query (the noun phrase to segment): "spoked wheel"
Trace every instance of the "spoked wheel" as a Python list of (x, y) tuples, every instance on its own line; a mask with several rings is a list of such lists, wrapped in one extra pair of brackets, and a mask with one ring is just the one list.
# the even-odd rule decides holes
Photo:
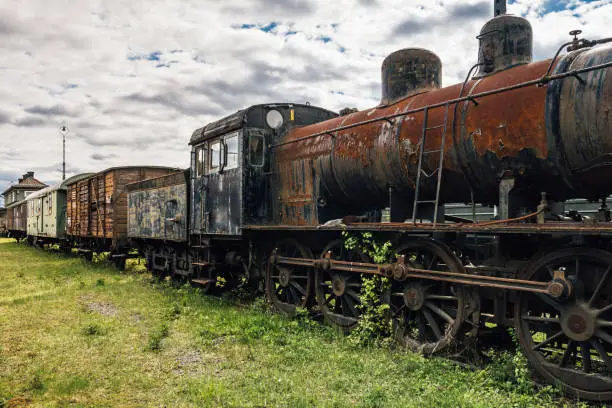
[(534, 370), (550, 382), (558, 384), (563, 390), (580, 398), (595, 400), (612, 400), (612, 286), (609, 281), (612, 276), (612, 254), (604, 250), (587, 248), (568, 248), (551, 252), (530, 263), (522, 278), (540, 281), (551, 281), (555, 272), (565, 268), (565, 275), (572, 287), (568, 297), (556, 299), (544, 294), (520, 293), (515, 306), (515, 324), (522, 349)]
[(284, 313), (291, 314), (295, 312), (296, 307), (306, 307), (308, 303), (311, 291), (312, 279), (312, 267), (289, 265), (274, 263), (272, 258), (275, 256), (298, 258), (312, 258), (312, 254), (309, 249), (292, 239), (287, 239), (277, 243), (274, 247), (270, 258), (267, 262), (266, 275), (266, 290), (267, 296), (276, 310)]
[[(393, 280), (390, 295), (390, 311), (395, 334), (399, 342), (413, 351), (427, 354), (431, 354), (447, 350), (453, 344), (458, 344), (467, 332), (476, 329), (465, 320), (474, 311), (469, 301), (472, 297), (466, 288), (448, 282), (412, 279), (403, 281)], [(418, 240), (398, 247), (397, 254), (405, 256), (405, 263), (414, 268), (465, 273), (463, 266), (454, 254), (443, 244), (426, 240)]]
[[(360, 314), (360, 294), (362, 283), (362, 275), (357, 273), (328, 270), (317, 268), (315, 275), (316, 288), (315, 286), (317, 303), (326, 321), (343, 329), (350, 329), (358, 322)], [(343, 240), (335, 240), (328, 244), (321, 254), (322, 258), (331, 250), (331, 259), (358, 262), (369, 262), (368, 257), (359, 250), (346, 250)]]

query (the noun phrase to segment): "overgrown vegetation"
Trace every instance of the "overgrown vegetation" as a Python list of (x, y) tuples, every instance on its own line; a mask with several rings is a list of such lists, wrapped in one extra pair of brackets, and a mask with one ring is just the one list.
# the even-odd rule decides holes
[(374, 347), (361, 348), (335, 331), (310, 320), (305, 310), (299, 310), (293, 320), (271, 313), (261, 298), (254, 302), (244, 302), (229, 298), (203, 296), (199, 290), (152, 278), (149, 274), (133, 272), (139, 265), (129, 264), (130, 272), (122, 273), (102, 263), (89, 265), (76, 258), (38, 250), (0, 239), (0, 407), (29, 406), (122, 407), (161, 406), (184, 407), (498, 407), (573, 406), (568, 400), (554, 399), (550, 392), (535, 392), (533, 388), (516, 386), (524, 377), (505, 358), (480, 370), (465, 369), (445, 359), (427, 359), (415, 354)]
[[(390, 344), (392, 331), (389, 316), (389, 305), (381, 300), (391, 284), (388, 278), (375, 275), (371, 276), (363, 275), (360, 297), (361, 304), (357, 306), (361, 314), (359, 322), (349, 335), (349, 340), (354, 344), (360, 346), (368, 346), (372, 345), (381, 346)], [(342, 232), (346, 249), (352, 251), (359, 251), (366, 255), (376, 263), (380, 264), (390, 261), (393, 256), (391, 242), (377, 243), (371, 233), (353, 234)]]
[[(388, 304), (381, 301), (390, 287), (390, 280), (385, 277), (374, 275), (369, 276), (363, 275), (360, 296), (361, 303), (358, 307), (361, 313), (360, 319), (358, 323), (348, 336), (349, 341), (358, 347), (371, 346), (390, 348), (397, 346), (393, 333)], [(486, 358), (490, 362), (480, 373), (480, 380), (486, 383), (495, 384), (506, 390), (515, 390), (523, 394), (532, 394), (536, 388), (536, 383), (532, 380), (526, 357), (522, 353), (513, 328), (508, 330), (515, 346), (514, 350), (486, 350)], [(380, 264), (396, 261), (396, 255), (390, 242), (377, 242), (371, 233), (351, 233), (344, 230), (343, 235), (345, 248), (350, 251), (359, 251), (364, 254), (375, 263)], [(558, 395), (561, 394), (550, 385), (539, 390), (540, 395)]]

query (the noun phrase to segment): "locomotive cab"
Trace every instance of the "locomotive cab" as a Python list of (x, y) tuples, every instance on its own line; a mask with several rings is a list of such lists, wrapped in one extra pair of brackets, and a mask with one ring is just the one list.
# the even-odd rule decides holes
[(267, 146), (280, 142), (289, 129), (319, 122), (336, 117), (335, 113), (324, 109), (308, 105), (280, 103), (276, 104), (254, 105), (194, 131), (190, 142), (192, 146), (191, 167), (191, 233), (198, 235), (211, 235), (219, 237), (239, 236), (242, 232), (242, 226), (250, 224), (261, 225), (272, 219), (273, 201), (270, 190), (271, 163), (275, 160)]

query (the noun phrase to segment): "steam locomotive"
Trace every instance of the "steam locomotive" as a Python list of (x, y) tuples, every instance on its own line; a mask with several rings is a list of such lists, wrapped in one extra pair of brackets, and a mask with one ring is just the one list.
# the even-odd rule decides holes
[[(85, 251), (111, 250), (120, 263), (131, 246), (140, 249), (151, 271), (183, 277), (207, 290), (223, 285), (263, 284), (268, 299), (279, 311), (292, 312), (297, 306), (317, 309), (329, 323), (347, 329), (359, 322), (362, 276), (381, 275), (390, 281), (386, 297), (397, 338), (409, 348), (426, 354), (442, 353), (474, 341), (485, 324), (514, 328), (523, 351), (535, 371), (548, 382), (558, 384), (569, 393), (590, 400), (612, 400), (612, 225), (606, 199), (612, 192), (612, 54), (611, 39), (586, 40), (576, 30), (551, 60), (532, 62), (532, 31), (528, 20), (501, 12), (484, 25), (480, 33), (478, 61), (463, 83), (441, 88), (441, 60), (429, 50), (410, 48), (393, 53), (382, 62), (382, 102), (369, 110), (336, 113), (310, 105), (282, 103), (253, 105), (194, 131), (191, 140), (191, 165), (189, 170), (158, 169), (154, 178), (132, 167), (129, 181), (89, 175), (65, 186), (68, 216), (65, 245)], [(391, 242), (397, 257), (379, 265), (358, 248), (346, 249), (342, 233), (372, 233), (377, 240)], [(444, 202), (499, 206), (499, 219), (486, 222), (444, 213)], [(564, 211), (563, 202), (574, 197), (602, 202), (594, 218)], [(106, 222), (117, 213), (120, 223)], [(32, 239), (47, 239), (27, 232)]]

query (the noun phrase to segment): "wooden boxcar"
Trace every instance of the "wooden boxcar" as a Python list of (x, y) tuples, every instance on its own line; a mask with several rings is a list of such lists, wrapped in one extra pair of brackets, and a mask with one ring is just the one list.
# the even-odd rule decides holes
[(65, 240), (66, 233), (67, 185), (86, 178), (94, 173), (86, 173), (84, 174), (76, 175), (59, 184), (53, 186), (47, 187), (32, 194), (26, 199), (28, 208), (27, 217), (27, 231), (28, 239), (42, 244), (55, 242)]
[(150, 178), (159, 177), (179, 170), (174, 168), (151, 166), (129, 166), (110, 168), (81, 180), (67, 184), (67, 238), (80, 248), (94, 250), (98, 252), (108, 251), (113, 252), (123, 252), (128, 249), (127, 232), (127, 184)]

